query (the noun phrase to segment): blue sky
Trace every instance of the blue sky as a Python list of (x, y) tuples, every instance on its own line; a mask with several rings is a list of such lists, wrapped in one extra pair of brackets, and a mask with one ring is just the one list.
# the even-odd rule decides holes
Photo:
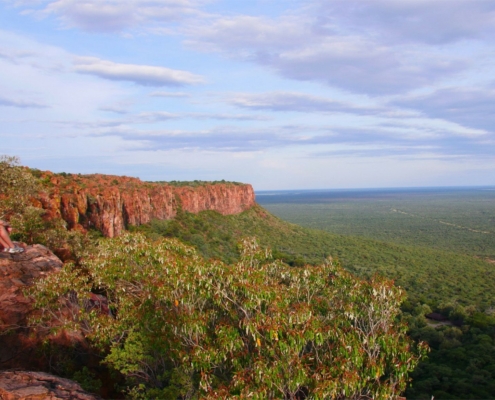
[(256, 190), (338, 188), (495, 185), (495, 1), (417, 0), (217, 0), (0, 0), (0, 116), (1, 154), (17, 155), (26, 166), (57, 172), (103, 173), (138, 177), (144, 180), (234, 180), (253, 184)]

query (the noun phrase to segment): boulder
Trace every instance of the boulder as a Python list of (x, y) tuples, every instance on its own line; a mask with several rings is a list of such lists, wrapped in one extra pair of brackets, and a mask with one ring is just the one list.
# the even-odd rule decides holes
[(4, 333), (8, 330), (25, 326), (28, 317), (32, 310), (32, 300), (26, 297), (24, 293), (25, 289), (31, 285), (34, 279), (39, 278), (47, 274), (59, 271), (63, 264), (61, 260), (55, 256), (52, 252), (42, 245), (34, 245), (32, 246), (26, 246), (25, 252), (16, 254), (0, 252), (0, 333)]
[(75, 333), (62, 332), (54, 337), (47, 328), (46, 332), (34, 331), (29, 326), (29, 318), (36, 312), (33, 308), (33, 300), (27, 296), (25, 292), (32, 284), (35, 279), (60, 271), (63, 264), (52, 252), (42, 245), (25, 246), (25, 253), (12, 254), (0, 252), (0, 369), (14, 368), (31, 369), (46, 369), (50, 361), (40, 354), (40, 346), (43, 340), (50, 338), (50, 342), (58, 346), (72, 346), (77, 343), (84, 345), (82, 336)]
[(18, 371), (0, 371), (0, 399), (5, 400), (56, 400), (60, 399), (83, 400), (96, 400), (101, 398), (88, 393), (83, 390), (79, 384), (73, 381), (42, 372)]

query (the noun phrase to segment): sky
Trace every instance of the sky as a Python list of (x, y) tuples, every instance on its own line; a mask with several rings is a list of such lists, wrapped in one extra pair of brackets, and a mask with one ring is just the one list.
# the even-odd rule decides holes
[(225, 180), (251, 183), (255, 190), (495, 185), (495, 0), (20, 0), (0, 0), (0, 154), (19, 156), (23, 165), (55, 172), (100, 173), (138, 177), (148, 181), (194, 180)]

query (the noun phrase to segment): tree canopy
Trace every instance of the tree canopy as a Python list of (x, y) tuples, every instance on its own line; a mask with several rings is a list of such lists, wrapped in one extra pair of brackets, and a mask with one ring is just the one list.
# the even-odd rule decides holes
[[(291, 267), (279, 261), (273, 261), (269, 251), (261, 249), (253, 238), (242, 242), (240, 261), (231, 265), (215, 260), (206, 261), (191, 248), (174, 239), (160, 239), (152, 243), (140, 234), (126, 234), (117, 238), (101, 240), (96, 251), (82, 260), (81, 268), (66, 266), (61, 273), (52, 275), (38, 282), (32, 293), (48, 320), (57, 314), (66, 327), (81, 330), (89, 340), (104, 351), (106, 363), (127, 377), (131, 395), (136, 398), (251, 398), (255, 399), (280, 398), (294, 399), (393, 398), (405, 390), (410, 373), (426, 351), (423, 345), (416, 346), (406, 335), (406, 326), (401, 321), (399, 307), (405, 293), (391, 282), (377, 277), (368, 281), (358, 280), (331, 259), (319, 266)], [(106, 295), (110, 312), (87, 306), (92, 292)], [(59, 313), (62, 304), (77, 309), (78, 313)]]

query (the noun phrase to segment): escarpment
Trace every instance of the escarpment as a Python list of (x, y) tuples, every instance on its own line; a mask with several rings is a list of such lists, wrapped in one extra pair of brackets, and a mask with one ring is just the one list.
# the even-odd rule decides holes
[(144, 182), (135, 178), (95, 174), (91, 175), (55, 174), (47, 172), (42, 177), (46, 191), (40, 195), (38, 205), (47, 211), (48, 216), (61, 217), (67, 222), (69, 229), (98, 229), (106, 236), (111, 237), (119, 235), (130, 225), (139, 225), (147, 223), (154, 219), (166, 220), (174, 218), (179, 210), (195, 213), (208, 210), (213, 210), (225, 215), (237, 214), (250, 208), (255, 205), (255, 195), (251, 185), (225, 182), (178, 186), (166, 183), (158, 183)]

